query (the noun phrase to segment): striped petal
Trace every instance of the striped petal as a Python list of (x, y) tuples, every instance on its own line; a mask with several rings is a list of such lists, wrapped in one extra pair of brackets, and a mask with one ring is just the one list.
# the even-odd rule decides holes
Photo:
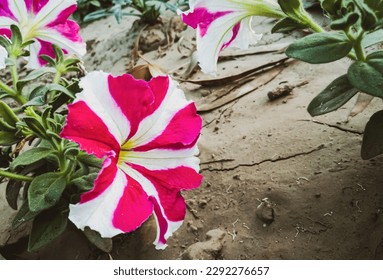
[(196, 113), (194, 104), (187, 101), (182, 91), (177, 88), (177, 84), (167, 76), (157, 77), (148, 82), (134, 79), (131, 75), (114, 76), (101, 72), (91, 72), (79, 82), (84, 91), (78, 94), (74, 104), (70, 105), (66, 124), (60, 136), (79, 143), (81, 148), (101, 158), (106, 156), (102, 169), (91, 191), (83, 194), (79, 203), (70, 207), (70, 218), (80, 229), (88, 226), (98, 231), (105, 237), (111, 237), (119, 233), (133, 231), (143, 223), (154, 212), (158, 226), (157, 238), (155, 242), (157, 248), (165, 248), (167, 239), (181, 225), (185, 215), (185, 203), (180, 192), (198, 187), (203, 179), (199, 172), (198, 149), (196, 145), (201, 129), (201, 119)]
[(77, 23), (67, 18), (76, 10), (76, 0), (0, 0), (0, 34), (11, 37), (10, 26), (13, 24), (17, 25), (21, 31), (25, 41), (34, 40), (35, 42), (29, 46), (30, 55), (27, 67), (32, 68), (39, 68), (47, 63), (39, 58), (40, 55), (48, 55), (54, 57), (52, 44), (56, 44), (63, 49), (64, 53), (69, 54), (74, 54), (80, 57), (86, 53), (86, 46), (83, 42), (79, 34), (79, 27)]
[(247, 0), (243, 1), (231, 0), (219, 0), (215, 1), (203, 0), (194, 0), (190, 2), (190, 10), (183, 13), (182, 18), (185, 23), (197, 30), (197, 57), (202, 71), (206, 73), (215, 73), (217, 70), (217, 62), (219, 54), (222, 50), (228, 47), (235, 47), (243, 49), (248, 48), (250, 44), (254, 44), (261, 39), (261, 34), (255, 34), (251, 27), (251, 17), (255, 15), (275, 17), (283, 16), (275, 0)]

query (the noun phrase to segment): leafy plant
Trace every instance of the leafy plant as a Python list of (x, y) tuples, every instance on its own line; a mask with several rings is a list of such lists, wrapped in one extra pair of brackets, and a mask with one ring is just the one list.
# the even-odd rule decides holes
[[(320, 3), (327, 17), (331, 20), (330, 31), (325, 31), (313, 21), (309, 15), (303, 8), (302, 2), (298, 0), (287, 1), (279, 0), (280, 5), (286, 16), (276, 24), (273, 31), (283, 31), (303, 27), (308, 27), (317, 32), (293, 43), (287, 48), (286, 53), (289, 57), (301, 60), (312, 64), (333, 62), (347, 56), (353, 61), (348, 70), (332, 82), (314, 98), (308, 107), (308, 112), (313, 116), (329, 113), (339, 108), (360, 91), (376, 97), (383, 98), (383, 51), (378, 48), (369, 48), (383, 41), (382, 31), (383, 23), (383, 1), (361, 0), (321, 0)], [(367, 159), (382, 153), (381, 142), (382, 137), (381, 116), (381, 111), (372, 116), (365, 130), (362, 148), (362, 157)]]

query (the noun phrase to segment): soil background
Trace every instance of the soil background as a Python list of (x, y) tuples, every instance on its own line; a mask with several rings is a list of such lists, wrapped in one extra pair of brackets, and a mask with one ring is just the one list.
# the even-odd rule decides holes
[[(383, 259), (383, 218), (381, 212), (383, 208), (383, 157), (361, 160), (360, 151), (364, 128), (370, 116), (382, 108), (382, 101), (374, 98), (367, 108), (354, 117), (349, 116), (355, 104), (355, 97), (338, 111), (313, 119), (306, 111), (310, 101), (333, 80), (346, 72), (350, 61), (346, 59), (326, 65), (314, 65), (288, 60), (281, 66), (271, 68), (246, 80), (230, 82), (230, 78), (260, 66), (284, 59), (283, 47), (306, 33), (280, 34), (269, 34), (273, 21), (260, 18), (253, 22), (256, 32), (265, 34), (261, 42), (246, 52), (235, 50), (225, 51), (220, 61), (217, 77), (204, 75), (198, 70), (190, 75), (188, 67), (195, 62), (191, 58), (195, 42), (194, 31), (186, 28), (178, 18), (168, 15), (155, 28), (134, 23), (134, 18), (124, 18), (119, 26), (112, 16), (92, 23), (82, 29), (82, 36), (87, 43), (88, 53), (84, 58), (87, 71), (96, 69), (121, 75), (134, 65), (148, 63), (158, 66), (177, 79), (189, 98), (195, 100), (204, 122), (201, 138), (199, 144), (203, 183), (199, 189), (182, 193), (187, 203), (187, 214), (183, 225), (168, 241), (169, 246), (164, 250), (157, 251), (152, 244), (157, 228), (152, 218), (134, 233), (114, 237), (112, 252), (105, 253), (88, 243), (83, 235), (73, 227), (69, 227), (65, 234), (45, 249), (35, 253), (25, 253), (26, 237), (1, 252), (5, 258), (28, 259), (249, 259)], [(11, 214), (2, 215), (1, 237), (9, 244), (14, 234), (4, 226)], [(285, 86), (290, 86), (289, 94), (271, 102), (267, 95), (271, 91), (279, 90)], [(201, 86), (185, 80), (203, 81), (217, 79), (219, 86)], [(9, 213), (6, 203), (0, 202), (1, 213)], [(5, 189), (2, 185), (0, 196), (3, 202)], [(138, 50), (142, 57), (136, 56)]]

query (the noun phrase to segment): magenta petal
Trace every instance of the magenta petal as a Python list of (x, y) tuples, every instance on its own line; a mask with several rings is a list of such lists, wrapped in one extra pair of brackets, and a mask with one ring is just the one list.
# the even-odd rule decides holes
[(109, 76), (108, 80), (110, 93), (129, 121), (131, 129), (128, 138), (131, 138), (136, 132), (141, 121), (146, 117), (151, 114), (159, 107), (165, 96), (168, 88), (169, 82), (167, 77), (161, 77), (155, 78), (148, 83), (142, 80), (136, 80), (132, 75), (124, 75), (117, 77)]
[(67, 123), (64, 127), (60, 135), (62, 137), (73, 141), (79, 144), (81, 148), (91, 154), (95, 154), (97, 157), (101, 158), (108, 154), (113, 154), (118, 155), (120, 150), (120, 145), (114, 137), (109, 131), (107, 127), (104, 123), (88, 106), (84, 101), (79, 101), (68, 106), (69, 112), (67, 118)]
[(199, 27), (200, 36), (203, 37), (205, 36), (209, 27), (214, 20), (233, 12), (231, 11), (227, 11), (211, 13), (205, 8), (197, 8), (191, 12), (187, 14), (182, 14), (182, 20), (188, 25), (195, 29)]
[(94, 183), (94, 186), (92, 190), (81, 195), (80, 204), (85, 203), (90, 201), (96, 198), (100, 195), (111, 185), (114, 180), (117, 173), (118, 168), (117, 168), (115, 160), (112, 158), (108, 158), (104, 161), (102, 169)]
[(80, 28), (78, 24), (75, 22), (71, 20), (67, 20), (66, 22), (54, 25), (51, 28), (56, 30), (57, 31), (64, 37), (68, 39), (73, 42), (76, 42), (81, 43), (82, 41), (82, 39), (79, 33)]
[(2, 28), (0, 28), (0, 35), (6, 36), (7, 38), (11, 38), (12, 33), (10, 29)]
[(157, 137), (147, 144), (134, 148), (135, 151), (146, 151), (157, 148), (164, 149), (178, 149), (187, 148), (194, 144), (197, 140), (199, 136), (201, 130), (202, 124), (202, 120), (200, 116), (196, 112), (196, 108), (194, 103), (191, 103), (176, 113), (163, 132)]
[(134, 165), (130, 165), (136, 170), (146, 177), (150, 181), (157, 191), (159, 198), (159, 202), (164, 210), (166, 217), (171, 221), (182, 221), (185, 214), (185, 204), (180, 192), (182, 190), (188, 190), (196, 188), (201, 184), (203, 177), (193, 169), (188, 167), (182, 166), (173, 169), (161, 170), (149, 170), (142, 166)]
[(69, 7), (62, 11), (61, 12), (54, 21), (51, 22), (46, 26), (50, 27), (54, 27), (57, 25), (64, 24), (68, 21), (72, 21), (67, 19), (69, 18), (69, 16), (76, 11), (77, 8), (76, 5), (73, 5)]
[(149, 218), (153, 211), (153, 205), (139, 183), (135, 180), (127, 175), (128, 183), (114, 213), (113, 221), (113, 225), (117, 228), (125, 232), (130, 232), (138, 228), (144, 222)]
[(12, 12), (10, 11), (8, 2), (13, 0), (0, 0), (0, 16), (3, 16), (11, 18), (15, 20), (16, 19)]
[(33, 12), (35, 14), (36, 14), (47, 4), (49, 0), (24, 0), (25, 3), (28, 11)]

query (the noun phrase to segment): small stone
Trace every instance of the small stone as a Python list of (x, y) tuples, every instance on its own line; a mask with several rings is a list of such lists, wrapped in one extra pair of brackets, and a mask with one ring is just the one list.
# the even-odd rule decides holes
[(203, 209), (207, 206), (207, 201), (205, 200), (200, 200), (199, 202), (199, 206), (202, 210)]
[(188, 247), (182, 255), (180, 259), (187, 260), (214, 260), (219, 256), (224, 244), (224, 238), (226, 234), (223, 230), (219, 229), (214, 229), (206, 233), (206, 241), (202, 242), (198, 242)]
[(275, 218), (274, 215), (275, 214), (274, 211), (272, 204), (270, 203), (268, 199), (263, 199), (260, 205), (257, 207), (256, 212), (256, 216), (263, 222), (267, 225), (273, 222)]
[(315, 196), (315, 198), (320, 198), (321, 197), (321, 193), (316, 193)]
[(234, 174), (233, 179), (237, 180), (241, 180), (240, 175), (238, 174), (236, 175), (235, 176)]
[(219, 210), (221, 208), (219, 206), (215, 206), (214, 209), (215, 210)]

